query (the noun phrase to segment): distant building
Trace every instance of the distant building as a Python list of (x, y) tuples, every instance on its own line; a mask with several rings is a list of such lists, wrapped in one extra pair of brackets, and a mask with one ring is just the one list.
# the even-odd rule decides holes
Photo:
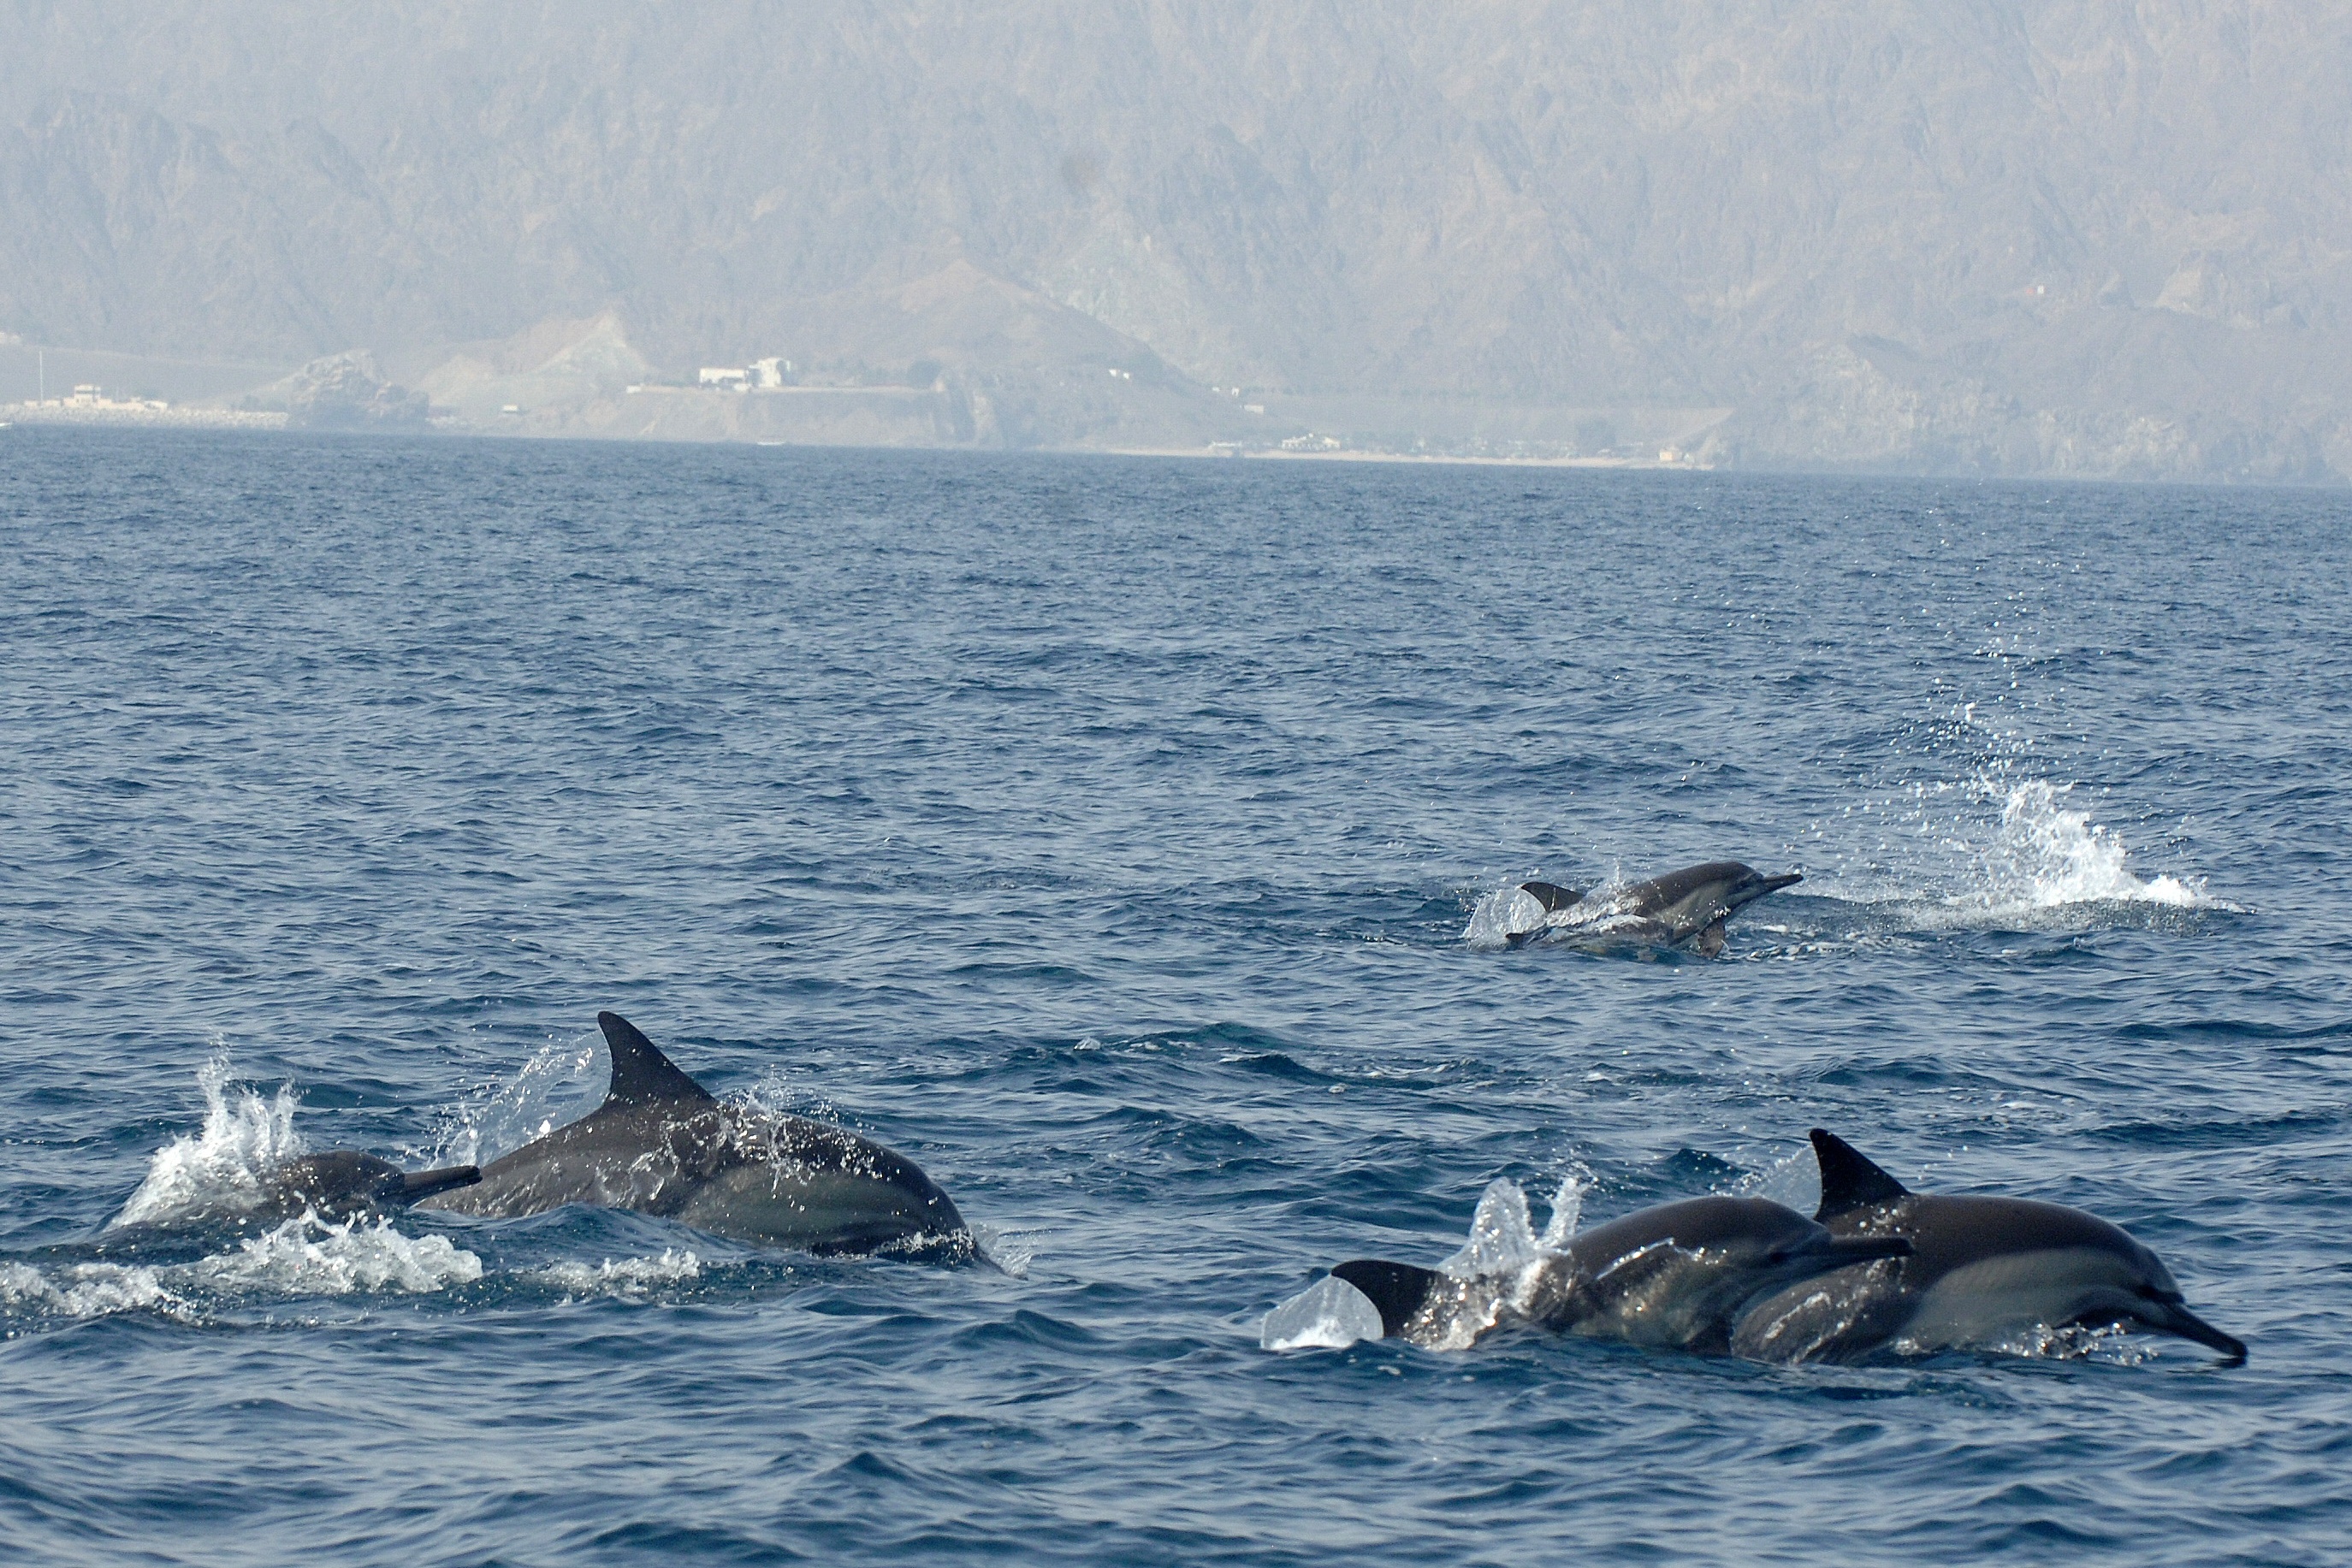
[(755, 361), (751, 368), (752, 385), (761, 390), (775, 390), (786, 385), (786, 378), (793, 373), (793, 367), (790, 361), (780, 357), (769, 357)]
[(751, 382), (751, 371), (744, 367), (704, 367), (699, 370), (699, 384), (706, 387), (715, 387), (723, 390), (747, 390)]

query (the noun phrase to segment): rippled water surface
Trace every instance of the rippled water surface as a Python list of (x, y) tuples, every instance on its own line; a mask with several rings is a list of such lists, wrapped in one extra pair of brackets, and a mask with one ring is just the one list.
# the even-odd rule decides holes
[[(13, 432), (0, 455), (0, 1541), (26, 1561), (194, 1563), (1958, 1561), (2321, 1563), (2352, 1554), (2352, 556), (2343, 496), (1381, 466)], [(1516, 1333), (1445, 1354), (1392, 1342), (1268, 1352), (1262, 1321), (1342, 1257), (1444, 1258), (1496, 1177), (1544, 1202), (1572, 1177), (1589, 1221), (1674, 1196), (1762, 1189), (1802, 1204), (1808, 1126), (1831, 1126), (1916, 1186), (2042, 1197), (2095, 1209), (2157, 1249), (2200, 1312), (2252, 1345), (2242, 1370), (2175, 1341), (1859, 1367), (1781, 1367)], [(249, 1226), (169, 1223), (299, 1149), (368, 1148), (411, 1163), (492, 1156), (594, 1103), (601, 1008), (626, 1013), (719, 1094), (836, 1119), (917, 1159), (979, 1226), (992, 1262), (962, 1267), (770, 1254), (625, 1212)], [(1496, 945), (1500, 894), (1528, 876), (1584, 884), (1722, 857), (1806, 877), (1735, 920), (1722, 956)]]

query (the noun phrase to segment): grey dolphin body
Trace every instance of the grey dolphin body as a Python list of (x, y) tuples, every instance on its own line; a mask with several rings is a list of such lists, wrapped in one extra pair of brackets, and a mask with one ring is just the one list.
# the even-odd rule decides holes
[(2246, 1345), (2191, 1313), (2166, 1265), (2123, 1230), (2084, 1211), (2050, 1203), (1997, 1197), (1914, 1194), (1833, 1134), (1817, 1128), (1811, 1134), (1822, 1171), (1823, 1195), (1817, 1218), (1840, 1237), (1900, 1237), (1913, 1244), (1909, 1258), (1827, 1274), (1757, 1303), (1737, 1327), (1733, 1348), (1759, 1359), (1852, 1361), (1885, 1350), (1906, 1354), (1999, 1347), (2039, 1330), (2114, 1326), (2181, 1337), (2220, 1351), (2231, 1364), (2245, 1361)]
[(1708, 1352), (1728, 1349), (1731, 1329), (1752, 1301), (1796, 1281), (1866, 1260), (1902, 1255), (1908, 1244), (1887, 1238), (1839, 1238), (1796, 1212), (1762, 1198), (1707, 1197), (1655, 1206), (1580, 1233), (1521, 1280), (1462, 1280), (1410, 1265), (1375, 1260), (1344, 1261), (1330, 1271), (1366, 1295), (1381, 1314), (1384, 1333), (1427, 1345), (1458, 1342), (1465, 1322), (1474, 1334), (1510, 1318), (1574, 1335)]
[(643, 1033), (614, 1013), (601, 1012), (597, 1019), (610, 1048), (612, 1073), (608, 1096), (596, 1111), (483, 1166), (479, 1185), (430, 1200), (425, 1207), (484, 1216), (518, 1218), (575, 1203), (625, 1208), (671, 1218), (712, 1233), (751, 1243), (826, 1252), (911, 1249), (941, 1256), (969, 1256), (975, 1248), (969, 1229), (951, 1200), (913, 1164), (889, 1150), (834, 1125), (718, 1101), (666, 1058)]
[(1801, 873), (1763, 874), (1740, 862), (1716, 862), (1689, 867), (1613, 892), (1582, 891), (1542, 882), (1523, 883), (1521, 889), (1538, 899), (1546, 911), (1546, 925), (1508, 938), (1513, 946), (1555, 935), (1676, 946), (1691, 941), (1707, 957), (1719, 954), (1725, 944), (1724, 924), (1731, 915), (1766, 895), (1802, 880)]
[(283, 1219), (311, 1210), (327, 1218), (338, 1218), (370, 1210), (413, 1204), (433, 1195), (472, 1185), (480, 1179), (479, 1168), (470, 1165), (412, 1173), (377, 1156), (358, 1152), (338, 1151), (289, 1160), (267, 1174), (261, 1202), (249, 1212), (261, 1218)]

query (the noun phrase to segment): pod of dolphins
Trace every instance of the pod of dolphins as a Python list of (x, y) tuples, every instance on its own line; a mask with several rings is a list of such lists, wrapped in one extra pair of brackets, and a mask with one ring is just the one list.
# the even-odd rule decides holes
[[(1821, 1172), (1822, 1203), (1811, 1219), (1763, 1197), (1705, 1197), (1656, 1205), (1573, 1235), (1559, 1249), (1504, 1272), (1468, 1276), (1376, 1259), (1342, 1261), (1328, 1271), (1377, 1312), (1383, 1334), (1433, 1347), (1464, 1345), (1511, 1323), (1642, 1345), (1785, 1363), (1835, 1362), (2012, 1347), (2054, 1331), (2116, 1329), (2182, 1337), (2242, 1364), (2246, 1345), (2193, 1314), (2163, 1263), (2122, 1230), (2079, 1209), (2024, 1199), (1915, 1194), (1838, 1137), (1817, 1127), (1810, 1134)], [(948, 1195), (905, 1157), (835, 1125), (715, 1099), (624, 1018), (598, 1013), (612, 1062), (608, 1094), (595, 1110), (488, 1164), (408, 1173), (374, 1155), (346, 1151), (299, 1157), (273, 1168), (247, 1214), (279, 1220), (309, 1212), (337, 1218), (403, 1205), (482, 1217), (517, 1218), (579, 1203), (634, 1210), (758, 1246), (959, 1261), (978, 1255), (971, 1231)], [(1718, 861), (1615, 890), (1587, 893), (1539, 881), (1521, 884), (1544, 918), (1510, 940), (1691, 946), (1709, 957), (1723, 950), (1725, 921), (1750, 904), (1801, 879)]]

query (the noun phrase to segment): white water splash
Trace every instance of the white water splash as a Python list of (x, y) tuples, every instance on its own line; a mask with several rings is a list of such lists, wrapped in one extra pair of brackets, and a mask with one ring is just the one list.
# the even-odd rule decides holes
[(2128, 850), (2118, 836), (2068, 803), (2075, 787), (2034, 779), (2005, 788), (1988, 779), (1979, 784), (1987, 792), (2002, 792), (1998, 836), (1983, 858), (1983, 882), (1962, 899), (1994, 907), (2052, 908), (2074, 904), (2102, 902), (2143, 902), (2186, 908), (2211, 904), (2200, 885), (2168, 874), (2144, 881), (2127, 868)]
[(133, 1312), (151, 1312), (181, 1322), (194, 1322), (198, 1315), (193, 1304), (166, 1285), (158, 1270), (146, 1267), (100, 1263), (73, 1264), (47, 1272), (19, 1262), (0, 1262), (0, 1310), (12, 1319), (20, 1316), (85, 1319)]
[(1540, 901), (1515, 883), (1488, 893), (1477, 899), (1462, 938), (1475, 951), (1494, 951), (1507, 948), (1511, 937), (1541, 929), (1548, 915)]
[(1784, 1156), (1767, 1168), (1751, 1174), (1735, 1185), (1732, 1190), (1735, 1196), (1764, 1198), (1805, 1215), (1811, 1215), (1821, 1206), (1820, 1166), (1815, 1151), (1808, 1145)]
[[(1435, 1325), (1429, 1338), (1415, 1337), (1426, 1349), (1465, 1350), (1496, 1322), (1505, 1305), (1520, 1301), (1543, 1265), (1565, 1251), (1580, 1225), (1588, 1175), (1580, 1169), (1564, 1176), (1553, 1197), (1549, 1222), (1540, 1235), (1534, 1230), (1525, 1190), (1506, 1177), (1493, 1180), (1482, 1195), (1464, 1246), (1440, 1264), (1438, 1272), (1476, 1287), (1465, 1292), (1446, 1322)], [(1261, 1344), (1265, 1349), (1337, 1348), (1361, 1339), (1381, 1337), (1383, 1331), (1377, 1308), (1350, 1284), (1328, 1275), (1314, 1286), (1276, 1306), (1261, 1325)]]
[(1007, 1232), (982, 1222), (967, 1222), (978, 1255), (1011, 1278), (1026, 1279), (1035, 1253), (1034, 1241), (1024, 1233)]
[(216, 1292), (323, 1296), (389, 1291), (420, 1294), (480, 1280), (484, 1270), (480, 1258), (438, 1235), (410, 1237), (394, 1229), (386, 1218), (335, 1224), (308, 1213), (260, 1236), (248, 1239), (233, 1251), (206, 1258), (169, 1273), (184, 1274), (188, 1282)]
[(207, 1305), (247, 1296), (310, 1298), (386, 1291), (425, 1293), (479, 1280), (484, 1272), (480, 1258), (439, 1236), (408, 1237), (382, 1221), (332, 1224), (310, 1212), (225, 1252), (179, 1265), (133, 1265), (100, 1262), (69, 1263), (45, 1269), (16, 1261), (0, 1263), (0, 1314), (12, 1321), (25, 1318), (81, 1320), (143, 1312), (189, 1324), (205, 1322)]
[(265, 1100), (248, 1087), (230, 1084), (230, 1066), (225, 1055), (215, 1055), (197, 1073), (206, 1104), (205, 1123), (198, 1134), (175, 1139), (154, 1155), (143, 1181), (111, 1223), (116, 1226), (163, 1222), (206, 1213), (234, 1212), (253, 1207), (259, 1200), (262, 1176), (272, 1168), (304, 1153), (304, 1144), (292, 1124), (299, 1102), (290, 1085), (281, 1087), (273, 1100)]
[(1305, 1291), (1281, 1303), (1267, 1313), (1261, 1327), (1261, 1348), (1276, 1352), (1317, 1348), (1342, 1349), (1360, 1341), (1381, 1339), (1384, 1330), (1379, 1310), (1370, 1299), (1345, 1280), (1328, 1275)]
[(442, 1115), (436, 1136), (420, 1154), (430, 1166), (485, 1164), (594, 1110), (610, 1081), (609, 1059), (600, 1038), (586, 1041), (548, 1042), (511, 1077), (484, 1093), (473, 1095)]
[(540, 1270), (541, 1277), (572, 1297), (603, 1295), (635, 1299), (656, 1287), (700, 1278), (704, 1263), (694, 1251), (666, 1249), (658, 1256), (604, 1260), (595, 1265), (572, 1261), (557, 1262)]

